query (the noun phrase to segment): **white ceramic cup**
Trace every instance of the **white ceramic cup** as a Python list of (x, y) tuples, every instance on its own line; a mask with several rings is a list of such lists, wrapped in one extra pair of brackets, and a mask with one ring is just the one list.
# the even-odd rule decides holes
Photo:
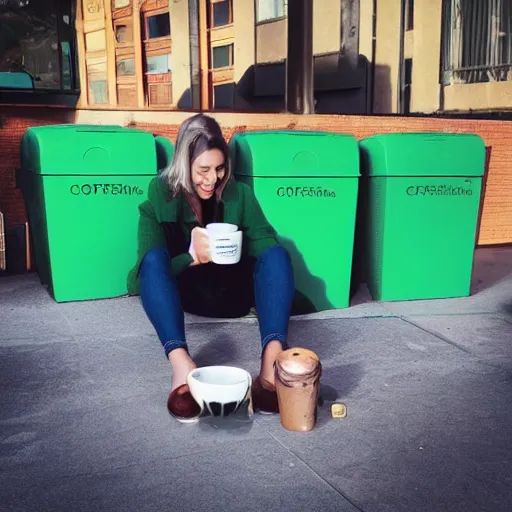
[(252, 408), (251, 391), (252, 381), (251, 375), (245, 370), (240, 368), (228, 366), (208, 366), (195, 369), (190, 372), (187, 378), (187, 383), (193, 397), (200, 407), (202, 412), (206, 409), (212, 416), (221, 417), (225, 417), (229, 416), (235, 412), (244, 404), (248, 404), (248, 412), (250, 416), (253, 413)]
[(212, 262), (225, 265), (234, 264), (238, 263), (241, 259), (242, 247), (242, 232), (238, 230), (238, 226), (226, 223), (213, 223), (207, 225), (206, 228), (208, 234), (210, 247), (210, 251)]

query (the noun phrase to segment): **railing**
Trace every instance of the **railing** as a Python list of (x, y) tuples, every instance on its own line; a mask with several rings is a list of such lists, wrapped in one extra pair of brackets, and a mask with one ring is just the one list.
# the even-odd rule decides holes
[(443, 58), (441, 82), (446, 85), (457, 83), (475, 83), (512, 80), (512, 0), (443, 0)]

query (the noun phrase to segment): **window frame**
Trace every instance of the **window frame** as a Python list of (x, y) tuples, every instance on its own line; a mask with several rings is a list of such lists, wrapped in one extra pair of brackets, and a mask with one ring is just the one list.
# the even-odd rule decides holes
[(279, 1), (282, 1), (283, 5), (284, 14), (280, 16), (275, 16), (270, 18), (266, 18), (262, 20), (259, 19), (259, 3), (264, 0), (255, 0), (255, 17), (256, 25), (260, 25), (264, 24), (271, 23), (286, 19), (288, 14), (287, 12), (288, 0), (266, 0), (267, 1), (271, 1), (275, 3)]
[[(489, 19), (493, 14), (491, 10), (492, 6), (487, 6), (487, 11), (475, 21), (474, 16), (463, 16), (462, 0), (443, 0), (442, 5), (441, 54), (439, 84), (444, 87), (455, 85), (471, 85), (504, 82), (512, 82), (512, 56), (510, 49), (506, 58), (506, 45), (512, 45), (512, 34), (504, 32), (506, 39), (498, 37), (492, 39), (493, 32), (484, 19), (485, 14)], [(480, 46), (486, 50), (486, 57), (482, 59), (482, 54), (476, 53), (473, 47), (468, 44), (469, 37), (464, 34), (470, 34), (476, 23), (481, 23), (480, 29), (482, 42)], [(508, 18), (512, 20), (512, 9), (508, 0), (500, 0), (495, 6), (500, 11), (495, 20), (498, 25)], [(503, 45), (501, 49), (501, 56), (498, 57), (497, 49), (492, 47), (498, 42)], [(487, 28), (487, 34), (482, 28)]]
[[(233, 0), (211, 0), (207, 3), (209, 7), (208, 20), (210, 30), (219, 30), (228, 27), (232, 26), (234, 21), (233, 8)], [(215, 4), (225, 3), (224, 2), (228, 3), (229, 16), (228, 18), (229, 20), (227, 24), (215, 26), (214, 23), (214, 8)]]
[[(62, 18), (67, 12), (61, 9), (57, 1), (54, 5), (57, 20), (56, 27), (56, 32), (58, 44), (58, 59), (60, 88), (47, 89), (43, 88), (18, 88), (4, 87), (0, 86), (0, 105), (36, 105), (70, 107), (74, 108), (78, 103), (81, 94), (80, 85), (79, 66), (76, 37), (76, 24), (77, 6), (75, 1), (69, 0), (69, 12), (70, 16), (69, 33), (69, 39), (63, 40), (62, 31)], [(62, 59), (62, 50), (64, 42), (69, 42), (70, 49), (71, 77), (71, 89), (64, 88), (64, 71)]]
[[(211, 50), (211, 71), (214, 72), (219, 70), (223, 70), (232, 69), (234, 66), (234, 42), (229, 42), (225, 44), (220, 44), (212, 45)], [(214, 67), (214, 54), (215, 50), (220, 48), (228, 48), (228, 55), (229, 65), (225, 66)]]
[[(160, 9), (149, 10), (141, 13), (143, 16), (144, 27), (143, 36), (143, 42), (146, 43), (160, 41), (168, 39), (172, 39), (172, 28), (170, 16), (170, 12), (168, 8), (158, 8)], [(152, 38), (149, 37), (149, 18), (165, 14), (169, 17), (169, 34), (165, 36), (160, 36)]]

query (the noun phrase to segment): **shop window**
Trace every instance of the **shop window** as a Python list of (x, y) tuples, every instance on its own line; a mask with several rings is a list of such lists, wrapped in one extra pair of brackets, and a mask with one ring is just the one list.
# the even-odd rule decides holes
[[(8, 90), (17, 89), (26, 89), (29, 84), (32, 89), (53, 91), (57, 92), (76, 91), (78, 87), (74, 26), (75, 4), (72, 0), (49, 0), (7, 1), (0, 1), (0, 89)], [(28, 80), (12, 80), (12, 73), (29, 76)]]
[(147, 16), (146, 21), (146, 29), (147, 39), (151, 39), (163, 37), (166, 37), (170, 35), (170, 20), (169, 13), (164, 13), (162, 14), (158, 14), (151, 16)]
[(233, 65), (233, 44), (228, 45), (218, 46), (212, 49), (212, 57), (213, 68), (216, 69), (216, 68), (229, 67)]

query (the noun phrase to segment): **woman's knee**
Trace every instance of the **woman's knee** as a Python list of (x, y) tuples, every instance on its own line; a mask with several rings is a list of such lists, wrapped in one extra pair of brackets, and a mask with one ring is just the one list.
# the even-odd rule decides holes
[(142, 260), (140, 268), (140, 273), (141, 275), (146, 273), (167, 271), (169, 269), (170, 261), (170, 257), (168, 252), (166, 248), (160, 247), (156, 247), (158, 248), (153, 248), (147, 251)]
[(291, 265), (291, 260), (288, 252), (283, 246), (279, 245), (275, 245), (267, 248), (260, 254), (258, 258), (258, 262), (268, 262), (276, 264), (280, 264)]
[(290, 256), (287, 250), (282, 246), (273, 246), (264, 250), (259, 256), (256, 263), (254, 276), (256, 281), (260, 278), (267, 278), (281, 282), (284, 286), (285, 283), (290, 285), (290, 287), (294, 287), (294, 276), (292, 264)]

